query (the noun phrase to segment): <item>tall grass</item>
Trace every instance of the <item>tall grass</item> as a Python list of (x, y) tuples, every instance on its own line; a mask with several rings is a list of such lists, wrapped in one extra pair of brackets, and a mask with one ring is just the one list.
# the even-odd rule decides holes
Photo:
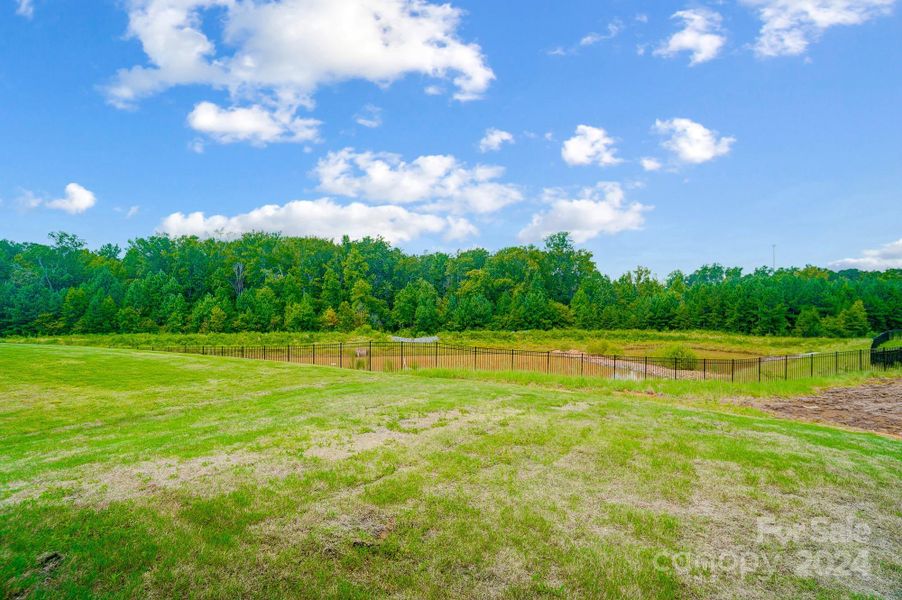
[[(870, 348), (870, 339), (807, 338), (756, 336), (705, 331), (662, 332), (638, 330), (595, 331), (567, 329), (546, 331), (488, 331), (442, 332), (438, 334), (442, 342), (456, 345), (543, 350), (576, 350), (594, 354), (630, 356), (660, 356), (673, 347), (681, 347), (701, 358), (737, 358)], [(351, 333), (333, 332), (257, 332), (190, 334), (83, 334), (79, 335), (0, 338), (0, 342), (39, 343), (107, 347), (135, 347), (191, 345), (229, 346), (276, 345), (363, 341), (387, 341), (391, 335), (365, 328)]]

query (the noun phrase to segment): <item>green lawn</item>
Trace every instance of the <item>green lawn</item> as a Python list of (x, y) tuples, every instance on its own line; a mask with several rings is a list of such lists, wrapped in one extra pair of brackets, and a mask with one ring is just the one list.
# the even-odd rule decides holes
[[(0, 587), (5, 597), (313, 597), (346, 598), (715, 597), (790, 598), (893, 597), (902, 587), (902, 442), (889, 438), (773, 419), (751, 411), (721, 410), (717, 399), (737, 392), (726, 387), (699, 386), (699, 404), (687, 382), (654, 382), (659, 397), (640, 398), (636, 389), (496, 374), (493, 382), (448, 373), (382, 374), (277, 363), (94, 348), (0, 344)], [(772, 535), (757, 539), (758, 517), (795, 534), (791, 540)], [(773, 388), (787, 394), (807, 392), (817, 381)], [(837, 535), (853, 526), (857, 535)]]

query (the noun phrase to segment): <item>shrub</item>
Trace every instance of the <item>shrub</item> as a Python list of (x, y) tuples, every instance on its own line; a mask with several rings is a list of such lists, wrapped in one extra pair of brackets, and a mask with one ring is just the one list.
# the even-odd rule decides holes
[(661, 355), (666, 358), (673, 359), (677, 359), (678, 368), (694, 370), (697, 366), (698, 360), (697, 354), (689, 347), (682, 345), (674, 345), (666, 348)]
[(586, 353), (593, 355), (605, 355), (609, 356), (616, 355), (622, 355), (623, 351), (622, 347), (607, 340), (602, 339), (600, 340), (595, 340), (586, 344)]

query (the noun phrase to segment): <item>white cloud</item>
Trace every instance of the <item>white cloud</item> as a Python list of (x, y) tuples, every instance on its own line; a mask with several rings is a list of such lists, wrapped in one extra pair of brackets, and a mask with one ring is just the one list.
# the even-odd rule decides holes
[(714, 59), (720, 52), (726, 42), (726, 38), (722, 33), (722, 18), (719, 13), (703, 8), (681, 10), (673, 14), (671, 18), (682, 20), (684, 28), (673, 35), (653, 52), (656, 56), (672, 57), (682, 52), (691, 52), (690, 65), (696, 65)]
[(660, 170), (662, 166), (661, 162), (657, 159), (652, 157), (645, 157), (640, 160), (641, 167), (646, 171), (652, 172)]
[(319, 161), (314, 171), (319, 180), (319, 188), (326, 192), (349, 197), (396, 204), (422, 203), (425, 210), (458, 213), (490, 213), (521, 200), (523, 195), (516, 186), (494, 181), (503, 175), (504, 169), (500, 167), (479, 165), (469, 168), (450, 155), (437, 155), (421, 156), (410, 162), (403, 161), (399, 155), (387, 153), (356, 152), (350, 147), (337, 152), (331, 152)]
[(173, 236), (192, 236), (231, 239), (252, 231), (276, 232), (291, 236), (316, 236), (339, 240), (344, 234), (354, 239), (380, 236), (392, 243), (403, 243), (427, 234), (444, 234), (455, 239), (471, 234), (476, 230), (466, 220), (412, 212), (400, 206), (371, 206), (360, 203), (341, 205), (328, 199), (294, 201), (281, 205), (266, 205), (246, 213), (233, 216), (215, 215), (206, 216), (202, 211), (186, 214), (179, 212), (171, 214), (162, 221), (157, 231)]
[(557, 189), (545, 190), (545, 198), (552, 205), (548, 211), (534, 215), (530, 224), (518, 233), (522, 242), (537, 242), (554, 233), (564, 231), (569, 232), (575, 242), (582, 243), (603, 234), (615, 234), (623, 231), (640, 229), (644, 223), (643, 213), (653, 208), (637, 203), (624, 205), (624, 192), (620, 184), (603, 182), (595, 186), (582, 189), (576, 198), (569, 198), (565, 192)]
[[(478, 45), (461, 41), (456, 35), (462, 11), (448, 4), (435, 4), (422, 0), (275, 0), (268, 2), (225, 0), (130, 0), (128, 7), (128, 36), (140, 42), (149, 62), (120, 71), (106, 89), (111, 104), (126, 108), (142, 98), (178, 85), (205, 85), (227, 90), (235, 103), (271, 104), (287, 111), (312, 104), (312, 97), (320, 86), (359, 78), (385, 86), (409, 73), (453, 81), (456, 99), (463, 101), (480, 97), (494, 78)], [(221, 40), (208, 39), (204, 18), (215, 18), (221, 26)]]
[(579, 53), (580, 49), (592, 46), (604, 41), (613, 39), (619, 35), (625, 28), (623, 21), (619, 19), (615, 19), (607, 25), (605, 33), (591, 32), (585, 35), (575, 44), (568, 47), (557, 46), (545, 51), (548, 56), (562, 56), (575, 55)]
[(478, 235), (479, 231), (471, 222), (464, 218), (456, 217), (446, 217), (448, 225), (444, 238), (448, 240), (459, 240)]
[(486, 130), (484, 137), (479, 141), (479, 148), (480, 152), (485, 153), (491, 151), (498, 151), (504, 143), (514, 143), (514, 136), (509, 132), (494, 128), (490, 128)]
[(65, 189), (65, 194), (64, 198), (54, 199), (46, 202), (46, 206), (52, 209), (61, 210), (71, 214), (80, 214), (85, 212), (96, 204), (96, 198), (93, 193), (80, 185), (76, 183), (69, 183)]
[(579, 46), (584, 47), (594, 45), (602, 41), (609, 40), (616, 37), (622, 32), (624, 25), (622, 21), (618, 19), (616, 19), (607, 25), (607, 32), (603, 34), (595, 32), (592, 32), (584, 36), (579, 42)]
[(292, 110), (268, 110), (258, 105), (247, 107), (235, 107), (224, 109), (210, 102), (202, 102), (197, 104), (187, 118), (189, 126), (195, 130), (205, 134), (220, 143), (247, 142), (257, 145), (278, 142), (305, 142), (317, 139), (320, 121), (295, 117)]
[(24, 210), (30, 210), (43, 206), (50, 209), (63, 211), (72, 214), (80, 214), (85, 212), (96, 204), (96, 197), (91, 191), (76, 183), (69, 183), (65, 188), (65, 197), (47, 200), (36, 195), (32, 192), (26, 190), (18, 197), (18, 203)]
[(616, 155), (616, 150), (614, 146), (615, 140), (609, 136), (604, 129), (584, 125), (580, 125), (576, 128), (575, 135), (563, 143), (561, 154), (564, 161), (570, 165), (584, 165), (597, 164), (601, 166), (611, 166), (623, 162)]
[(188, 143), (188, 148), (193, 152), (199, 154), (204, 154), (206, 147), (204, 140), (200, 138), (195, 138)]
[(717, 132), (708, 129), (700, 124), (685, 118), (677, 118), (669, 120), (657, 120), (654, 128), (657, 133), (670, 137), (662, 143), (662, 147), (673, 153), (680, 162), (696, 164), (707, 162), (721, 156), (728, 154), (732, 146), (736, 141), (734, 137), (718, 137)]
[(382, 124), (381, 109), (375, 105), (367, 104), (355, 117), (355, 122), (364, 127), (371, 128), (379, 128)]
[(125, 219), (130, 219), (137, 215), (140, 211), (140, 206), (134, 205), (127, 208), (118, 207), (114, 207), (113, 210), (118, 213), (123, 214)]
[(32, 18), (34, 14), (34, 9), (32, 0), (17, 0), (16, 14), (23, 17), (28, 18)]
[(873, 18), (890, 14), (896, 0), (740, 0), (746, 5), (756, 9), (762, 24), (755, 46), (755, 51), (759, 56), (766, 57), (803, 54), (811, 42), (817, 40), (824, 31), (833, 26), (861, 24)]
[(902, 269), (902, 239), (884, 245), (879, 248), (875, 249), (864, 250), (861, 257), (855, 258), (847, 258), (833, 262), (831, 265), (843, 269), (847, 268), (863, 270), (875, 270)]

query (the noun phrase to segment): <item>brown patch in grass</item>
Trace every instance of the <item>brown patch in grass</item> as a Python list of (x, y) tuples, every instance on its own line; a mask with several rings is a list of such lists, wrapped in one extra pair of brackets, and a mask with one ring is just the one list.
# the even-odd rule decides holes
[(382, 427), (374, 431), (353, 435), (350, 441), (342, 444), (317, 445), (310, 448), (305, 452), (305, 457), (313, 457), (331, 461), (342, 460), (356, 454), (377, 448), (393, 440), (403, 440), (412, 434), (395, 431)]
[(360, 504), (356, 494), (350, 496), (340, 494), (329, 501), (319, 502), (303, 513), (293, 517), (270, 518), (252, 527), (252, 531), (264, 541), (267, 547), (280, 548), (286, 545), (294, 545), (304, 540), (312, 540), (320, 547), (324, 554), (332, 556), (339, 554), (343, 547), (351, 546), (374, 547), (385, 541), (397, 527), (397, 520), (394, 514), (367, 504)]
[(284, 478), (304, 470), (301, 463), (268, 454), (242, 451), (218, 453), (190, 459), (164, 459), (140, 462), (132, 465), (92, 465), (70, 472), (66, 478), (48, 476), (34, 480), (13, 482), (7, 485), (7, 489), (15, 490), (10, 496), (0, 502), (0, 506), (14, 504), (38, 497), (52, 488), (70, 489), (69, 498), (77, 504), (105, 507), (111, 503), (151, 496), (166, 490), (180, 490), (201, 496), (209, 496), (232, 490), (249, 478), (258, 482)]
[(477, 573), (477, 580), (475, 596), (481, 598), (497, 598), (509, 596), (511, 588), (523, 588), (531, 582), (531, 575), (521, 554), (517, 551), (509, 547), (505, 547), (497, 553), (486, 569)]
[(463, 415), (459, 410), (451, 410), (449, 411), (440, 411), (429, 413), (420, 417), (413, 417), (401, 420), (399, 424), (402, 428), (407, 429), (419, 430), (432, 428), (441, 423), (452, 420), (456, 420)]
[(838, 387), (825, 390), (816, 395), (798, 398), (738, 399), (738, 403), (759, 408), (777, 416), (799, 420), (840, 426), (879, 433), (902, 438), (902, 378), (878, 381), (853, 387)]

